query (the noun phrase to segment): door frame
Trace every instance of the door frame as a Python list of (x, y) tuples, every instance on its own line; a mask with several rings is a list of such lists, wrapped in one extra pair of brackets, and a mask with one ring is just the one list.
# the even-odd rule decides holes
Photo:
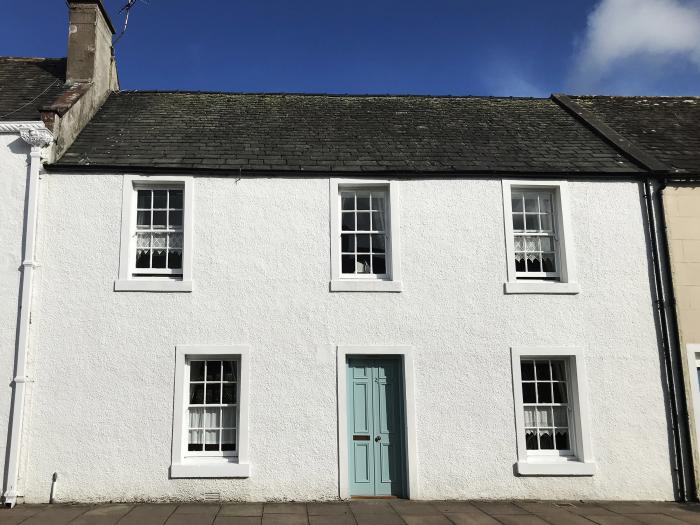
[(338, 476), (339, 496), (342, 500), (351, 498), (349, 484), (349, 445), (347, 441), (347, 374), (346, 369), (348, 356), (356, 357), (365, 356), (373, 357), (390, 356), (396, 356), (400, 357), (403, 381), (404, 425), (404, 441), (405, 461), (404, 472), (405, 496), (409, 499), (418, 499), (417, 454), (415, 423), (414, 360), (412, 347), (407, 346), (338, 345), (336, 369), (337, 373), (338, 445)]

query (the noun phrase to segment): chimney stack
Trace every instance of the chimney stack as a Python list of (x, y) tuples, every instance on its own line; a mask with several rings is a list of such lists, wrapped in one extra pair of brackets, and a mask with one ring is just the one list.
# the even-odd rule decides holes
[(115, 30), (101, 0), (67, 0), (70, 9), (69, 20), (69, 32), (66, 79), (69, 85), (76, 83), (93, 83), (98, 91), (105, 91), (117, 87), (112, 85), (116, 78), (116, 74), (112, 75), (114, 67), (112, 40)]
[(47, 128), (53, 132), (55, 139), (47, 158), (49, 163), (55, 162), (64, 153), (84, 127), (99, 109), (111, 93), (119, 89), (116, 67), (112, 44), (112, 37), (115, 31), (101, 0), (66, 0), (69, 8), (69, 27), (68, 50), (66, 64), (66, 82), (63, 92), (50, 104), (41, 108), (41, 118)]

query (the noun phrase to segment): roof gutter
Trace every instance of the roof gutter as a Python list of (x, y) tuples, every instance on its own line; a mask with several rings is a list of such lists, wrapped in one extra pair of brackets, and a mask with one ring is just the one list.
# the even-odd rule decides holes
[[(24, 413), (25, 385), (28, 380), (26, 372), (26, 363), (29, 344), (29, 334), (31, 310), (33, 275), (37, 265), (35, 259), (35, 243), (38, 218), (38, 210), (41, 157), (43, 151), (53, 140), (53, 134), (40, 122), (14, 124), (22, 139), (31, 146), (26, 207), (26, 217), (24, 225), (24, 234), (25, 242), (22, 256), (19, 315), (16, 346), (15, 374), (13, 382), (11, 425), (9, 435), (7, 473), (7, 483), (4, 495), (4, 505), (11, 508), (15, 506), (18, 494), (17, 485), (18, 480), (21, 438)], [(11, 123), (1, 123), (0, 131), (10, 132)]]

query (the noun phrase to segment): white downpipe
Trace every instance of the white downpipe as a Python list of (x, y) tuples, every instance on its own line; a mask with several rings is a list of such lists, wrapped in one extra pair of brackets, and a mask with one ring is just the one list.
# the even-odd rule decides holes
[(46, 129), (27, 129), (19, 129), (22, 140), (31, 145), (28, 187), (27, 194), (27, 213), (24, 229), (25, 243), (23, 252), (19, 326), (16, 347), (16, 371), (13, 383), (12, 425), (10, 431), (7, 487), (3, 497), (5, 506), (14, 507), (18, 496), (17, 487), (25, 394), (26, 374), (26, 361), (28, 348), (31, 308), (33, 273), (36, 266), (35, 255), (35, 241), (38, 218), (39, 176), (42, 149), (50, 143), (54, 136)]

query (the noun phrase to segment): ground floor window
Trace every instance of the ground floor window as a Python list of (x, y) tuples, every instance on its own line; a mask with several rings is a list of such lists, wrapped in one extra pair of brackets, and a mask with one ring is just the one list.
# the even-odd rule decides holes
[(582, 352), (577, 349), (536, 348), (513, 348), (511, 352), (513, 372), (517, 440), (518, 472), (522, 475), (591, 475), (595, 472), (588, 431), (588, 408), (585, 368)]

